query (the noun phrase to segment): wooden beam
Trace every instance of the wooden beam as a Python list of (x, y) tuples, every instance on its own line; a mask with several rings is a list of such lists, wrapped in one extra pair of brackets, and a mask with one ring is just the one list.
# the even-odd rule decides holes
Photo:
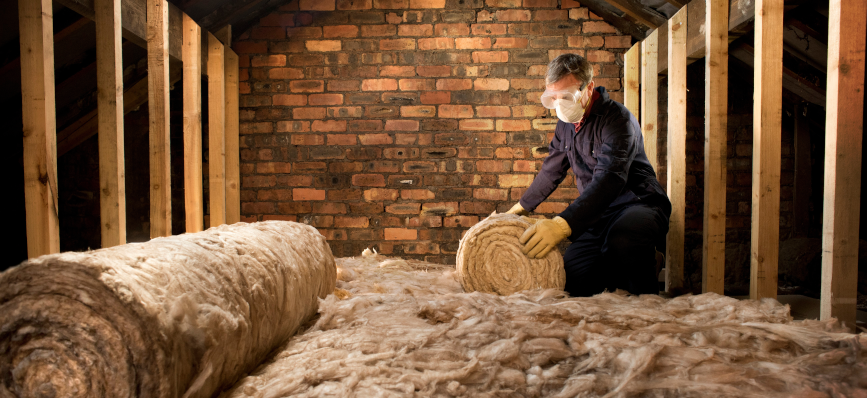
[(665, 23), (667, 18), (655, 10), (647, 6), (643, 5), (640, 1), (632, 0), (607, 0), (609, 4), (617, 8), (636, 20), (652, 29), (653, 29)]
[(713, 292), (724, 295), (725, 261), (726, 194), (727, 126), (728, 56), (728, 4), (714, 0), (707, 0), (705, 30), (707, 54), (705, 58), (705, 155), (703, 231), (703, 255), (702, 292)]
[(225, 56), (225, 148), (226, 170), (226, 224), (240, 223), (240, 167), (239, 116), (239, 63), (238, 56), (230, 48), (226, 47)]
[(209, 213), (210, 227), (218, 226), (226, 223), (226, 168), (225, 123), (226, 119), (225, 112), (225, 46), (212, 34), (208, 32), (208, 99), (209, 121), (208, 131), (209, 139)]
[(54, 57), (52, 1), (48, 0), (35, 1), (19, 1), (19, 14), (23, 142), (24, 147), (23, 158), (25, 190), (26, 234), (28, 258), (59, 252), (59, 230), (57, 192), (57, 174), (55, 140), (56, 123), (55, 114)]
[(666, 262), (666, 291), (670, 292), (683, 287), (684, 270), (685, 208), (686, 150), (685, 146), (686, 130), (686, 46), (687, 21), (686, 9), (681, 8), (668, 22), (668, 91), (668, 119), (667, 192), (672, 204), (672, 211), (668, 236)]
[(100, 211), (101, 239), (103, 248), (119, 245), (126, 243), (126, 217), (124, 163), (123, 84), (123, 74), (121, 47), (121, 0), (94, 0), (94, 6), (96, 29), (96, 51), (97, 67), (99, 164), (100, 186)]
[(232, 25), (226, 25), (214, 33), (215, 37), (223, 43), (227, 47), (231, 47), (232, 35)]
[(783, 0), (756, 0), (756, 9), (754, 87), (754, 120), (752, 194), (751, 265), (750, 299), (777, 298), (779, 243), (780, 170), (781, 164), (782, 60), (782, 44)]
[[(147, 49), (147, 6), (143, 0), (121, 0), (119, 7), (122, 18), (121, 25), (123, 37), (143, 48)], [(179, 62), (181, 58), (181, 20), (183, 14), (180, 9), (169, 3), (169, 56)], [(57, 0), (58, 3), (69, 8), (87, 18), (95, 21), (95, 4), (98, 0)]]
[(201, 81), (202, 35), (200, 26), (188, 16), (184, 14), (183, 29), (184, 36), (182, 49), (183, 59), (183, 125), (184, 147), (184, 178), (186, 233), (203, 231), (203, 219), (202, 128), (202, 98)]
[(629, 35), (640, 41), (646, 37), (647, 29), (640, 25), (633, 23), (622, 15), (612, 11), (608, 7), (614, 7), (605, 0), (583, 0), (580, 4), (586, 7), (591, 11), (618, 29), (624, 34)]
[(809, 108), (808, 104), (803, 103), (796, 106), (794, 110), (794, 159), (793, 214), (792, 218), (793, 224), (793, 237), (808, 237), (809, 232), (810, 216), (809, 205), (812, 194), (812, 161), (810, 129), (810, 124), (806, 114)]
[(644, 144), (645, 152), (655, 172), (659, 173), (659, 166), (657, 145), (658, 133), (658, 75), (656, 72), (657, 68), (659, 31), (655, 29), (645, 40), (641, 42), (642, 47), (641, 90), (641, 126), (644, 139)]
[[(797, 95), (808, 102), (824, 107), (826, 101), (825, 90), (806, 80), (795, 72), (783, 67), (782, 75), (783, 83), (783, 88)], [(749, 44), (741, 43), (740, 44), (731, 46), (729, 50), (732, 57), (741, 61), (751, 67), (754, 67), (755, 51)]]
[(164, 0), (147, 0), (148, 72), (148, 96), (150, 128), (149, 136), (150, 158), (150, 238), (172, 236), (171, 181), (170, 120), (170, 103), (169, 92), (170, 88), (168, 46), (168, 3)]
[(624, 104), (630, 111), (634, 115), (639, 115), (640, 91), (641, 44), (637, 43), (624, 54)]
[(829, 8), (828, 99), (826, 119), (825, 175), (824, 184), (822, 282), (821, 288), (820, 317), (825, 320), (835, 317), (854, 330), (856, 314), (860, 205), (862, 136), (863, 132), (865, 57), (865, 30), (867, 6), (863, 0), (831, 0)]

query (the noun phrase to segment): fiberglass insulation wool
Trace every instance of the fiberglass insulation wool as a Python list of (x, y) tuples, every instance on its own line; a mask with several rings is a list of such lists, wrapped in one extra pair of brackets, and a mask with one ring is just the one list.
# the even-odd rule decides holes
[(211, 397), (260, 364), (274, 348), (284, 343), (307, 319), (316, 313), (319, 299), (333, 292), (336, 276), (335, 261), (324, 237), (309, 225), (271, 220), (262, 223), (225, 225), (198, 233), (181, 235), (83, 253), (73, 252), (36, 257), (0, 275), (0, 397)]
[(319, 320), (307, 330), (291, 339), (275, 356), (235, 385), (224, 397), (563, 397), (867, 397), (867, 334), (846, 334), (836, 323), (812, 321), (792, 322), (788, 308), (773, 300), (742, 301), (714, 294), (664, 299), (654, 295), (636, 296), (608, 292), (589, 298), (569, 298), (561, 291), (551, 289), (528, 291), (507, 296), (463, 292), (452, 267), (369, 255), (357, 258), (338, 259), (338, 290), (321, 302)]

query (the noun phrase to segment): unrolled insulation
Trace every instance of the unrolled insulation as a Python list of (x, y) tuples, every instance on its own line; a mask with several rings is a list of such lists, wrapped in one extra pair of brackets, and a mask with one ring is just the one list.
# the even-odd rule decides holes
[(457, 275), (464, 289), (469, 292), (476, 291), (506, 295), (524, 290), (544, 288), (553, 288), (563, 290), (566, 278), (562, 256), (556, 248), (540, 259), (531, 259), (521, 252), (523, 246), (518, 240), (530, 225), (519, 216), (511, 214), (494, 214), (471, 227), (460, 241), (456, 263)]
[(226, 225), (198, 233), (155, 239), (146, 243), (130, 244), (84, 253), (66, 253), (38, 257), (0, 274), (0, 396), (42, 397), (210, 397), (228, 387), (247, 372), (255, 368), (276, 347), (284, 343), (317, 310), (318, 300), (333, 292), (336, 276), (335, 261), (324, 237), (312, 227), (296, 223), (274, 221), (261, 223)]
[(292, 338), (276, 355), (222, 396), (229, 398), (256, 397), (622, 397), (867, 397), (867, 334), (847, 334), (836, 322), (792, 321), (788, 308), (774, 300), (742, 301), (712, 293), (668, 299), (653, 295), (631, 296), (619, 291), (586, 298), (571, 298), (555, 289), (526, 291), (508, 296), (462, 292), (451, 267), (372, 255), (338, 260), (338, 294), (327, 297), (320, 307), (320, 318), (309, 330)]

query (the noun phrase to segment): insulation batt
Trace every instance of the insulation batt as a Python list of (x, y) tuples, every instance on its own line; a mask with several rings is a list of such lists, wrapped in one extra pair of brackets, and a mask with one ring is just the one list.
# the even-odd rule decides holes
[(162, 238), (84, 253), (71, 252), (34, 258), (0, 275), (0, 397), (211, 397), (260, 364), (274, 348), (286, 342), (305, 321), (316, 313), (319, 299), (334, 291), (336, 275), (335, 261), (325, 239), (314, 228), (298, 223), (271, 221), (262, 223), (225, 225), (198, 233)]
[(457, 276), (466, 292), (476, 291), (506, 295), (525, 290), (544, 288), (553, 288), (561, 290), (565, 287), (566, 277), (562, 256), (556, 248), (540, 259), (529, 259), (522, 251), (523, 245), (518, 240), (530, 225), (519, 216), (512, 214), (499, 214), (495, 213), (470, 228), (460, 241), (456, 262)]
[(587, 298), (569, 298), (561, 291), (551, 289), (527, 291), (507, 296), (463, 292), (451, 267), (368, 254), (362, 257), (338, 259), (338, 290), (321, 302), (319, 319), (305, 332), (292, 338), (277, 354), (223, 395), (227, 398), (256, 397), (623, 397), (867, 397), (867, 334), (847, 334), (834, 322), (792, 321), (788, 308), (773, 300), (741, 301), (712, 293), (666, 300), (654, 295), (631, 296), (621, 292), (605, 293)]

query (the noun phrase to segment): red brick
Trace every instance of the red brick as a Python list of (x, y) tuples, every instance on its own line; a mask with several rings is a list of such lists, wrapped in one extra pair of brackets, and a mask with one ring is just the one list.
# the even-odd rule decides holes
[(632, 47), (631, 36), (606, 36), (604, 39), (606, 48), (628, 48)]
[(382, 126), (382, 120), (349, 120), (349, 131), (381, 131), (383, 127)]
[(535, 176), (531, 174), (509, 174), (507, 175), (498, 175), (498, 184), (501, 188), (524, 187), (529, 187), (532, 182)]
[(276, 66), (286, 66), (286, 56), (281, 54), (274, 54), (272, 55), (267, 55), (255, 56), (251, 58), (251, 64), (253, 67)]
[(522, 119), (518, 120), (496, 120), (496, 129), (499, 131), (523, 131), (531, 129), (531, 124), (530, 120)]
[(242, 203), (242, 207), (241, 212), (247, 214), (273, 213), (276, 209), (275, 203), (271, 202), (246, 202)]
[(304, 107), (302, 108), (296, 108), (292, 110), (292, 117), (295, 119), (321, 119), (325, 118), (325, 108), (321, 107)]
[(293, 197), (295, 201), (318, 200), (325, 200), (325, 191), (320, 189), (300, 188), (293, 188)]
[(402, 189), (400, 195), (401, 199), (410, 200), (427, 200), (434, 199), (436, 195), (432, 191), (425, 189)]
[(431, 36), (433, 33), (433, 29), (432, 25), (428, 24), (420, 24), (416, 25), (398, 25), (398, 36)]
[(523, 6), (527, 8), (557, 8), (558, 4), (558, 0), (523, 0)]
[(432, 106), (400, 106), (400, 112), (402, 117), (434, 117), (436, 112), (436, 107)]
[(492, 119), (465, 119), (460, 121), (459, 126), (460, 130), (468, 130), (472, 131), (479, 130), (493, 130), (494, 125)]
[(313, 202), (312, 205), (312, 213), (333, 214), (347, 214), (347, 208), (346, 204), (342, 203), (326, 202)]
[(472, 24), (472, 35), (505, 35), (507, 32), (507, 26), (504, 24)]
[[(312, 176), (294, 175), (290, 175), (288, 176), (278, 176), (278, 185), (283, 186), (288, 186), (292, 187), (299, 186), (303, 187), (306, 186), (310, 186), (312, 183)], [(297, 163), (296, 165), (296, 173), (297, 171)]]
[(508, 198), (508, 189), (484, 188), (477, 188), (473, 190), (473, 199), (487, 200), (506, 201)]
[(428, 91), (421, 94), (420, 99), (422, 104), (447, 104), (451, 102), (451, 93), (447, 91)]
[(341, 51), (342, 49), (341, 40), (306, 40), (305, 45), (307, 50), (313, 52), (324, 52)]
[(443, 223), (443, 227), (458, 227), (467, 228), (471, 227), (479, 222), (479, 216), (455, 216), (453, 217), (448, 217), (444, 218)]
[(354, 106), (352, 107), (329, 107), (327, 110), (327, 117), (361, 117), (363, 114), (363, 108), (360, 106)]
[[(332, 173), (352, 173), (359, 172), (363, 171), (363, 164), (360, 162), (343, 162), (339, 163), (331, 163), (328, 167), (328, 171)], [(358, 197), (359, 198), (361, 197), (361, 193), (359, 190)], [(329, 192), (329, 198), (331, 198), (331, 194)]]
[(364, 191), (363, 195), (365, 200), (370, 201), (392, 201), (397, 200), (398, 196), (398, 190), (394, 189), (375, 188), (371, 189), (365, 190)]
[[(401, 228), (384, 228), (384, 234), (385, 240), (416, 240), (418, 236), (418, 230), (413, 229)], [(423, 0), (410, 0), (414, 2), (421, 1)]]
[(573, 8), (581, 7), (580, 2), (575, 0), (561, 0), (561, 6), (560, 6), (562, 9)]
[(472, 79), (438, 79), (436, 82), (436, 89), (439, 90), (453, 91), (464, 90), (468, 90), (473, 88)]
[(474, 90), (490, 90), (505, 91), (509, 90), (510, 83), (508, 79), (492, 78), (483, 78), (474, 80)]
[(606, 22), (598, 21), (590, 21), (582, 23), (582, 29), (584, 33), (616, 33), (616, 29), (611, 25)]
[(530, 21), (531, 17), (531, 12), (528, 10), (499, 10), (494, 13), (496, 18), (498, 22), (514, 21)]
[(307, 39), (322, 38), (322, 29), (323, 28), (319, 27), (306, 26), (304, 27), (287, 28), (287, 37), (294, 39)]
[(492, 48), (527, 48), (529, 41), (527, 38), (497, 38)]
[(419, 214), (421, 205), (418, 203), (399, 203), (395, 204), (392, 204), (385, 207), (385, 212), (393, 214)]
[(538, 161), (530, 160), (515, 160), (513, 164), (513, 170), (516, 172), (537, 172), (539, 168), (540, 163)]
[(380, 76), (391, 76), (408, 77), (416, 75), (415, 71), (415, 67), (411, 66), (382, 66), (380, 69)]
[(375, 187), (386, 187), (385, 177), (380, 174), (357, 174), (352, 176), (352, 185), (356, 186)]
[(243, 41), (237, 42), (231, 48), (238, 54), (263, 53), (267, 53), (268, 49), (267, 42), (262, 42)]
[(357, 37), (359, 33), (359, 27), (352, 25), (339, 25), (335, 26), (327, 26), (323, 27), (323, 36), (326, 38), (351, 37)]
[(412, 50), (416, 49), (416, 43), (415, 39), (408, 39), (383, 39), (379, 41), (379, 49), (383, 51), (394, 50)]
[(359, 81), (353, 80), (328, 80), (328, 91), (358, 91), (360, 85)]
[(416, 66), (417, 75), (425, 77), (442, 77), (451, 75), (451, 67), (447, 65), (440, 66)]
[(422, 38), (418, 39), (418, 50), (439, 50), (450, 49), (454, 48), (454, 39), (449, 37), (438, 37), (434, 38)]
[(565, 21), (569, 19), (569, 10), (539, 10), (534, 12), (533, 19), (535, 21)]
[(372, 0), (337, 0), (336, 6), (337, 10), (367, 10), (372, 8)]
[(470, 214), (482, 214), (487, 215), (491, 213), (496, 210), (496, 204), (491, 202), (470, 201), (466, 202), (460, 202), (460, 209), (461, 213)]
[(410, 0), (410, 9), (440, 9), (445, 8), (446, 0)]
[(445, 24), (439, 24), (435, 25), (434, 30), (434, 35), (440, 37), (447, 36), (451, 37), (458, 36), (466, 36), (470, 34), (470, 30), (467, 24), (463, 23), (449, 23)]
[(320, 173), (325, 172), (326, 168), (326, 162), (297, 162), (293, 164), (293, 168), (296, 173)]
[(476, 109), (479, 117), (511, 117), (511, 112), (509, 106), (478, 106)]
[(353, 228), (369, 228), (369, 218), (362, 216), (335, 216), (334, 219), (334, 227)]
[(397, 28), (393, 25), (361, 25), (361, 35), (365, 37), (390, 36), (396, 35)]
[(509, 55), (507, 51), (473, 51), (472, 54), (472, 63), (491, 63), (508, 62), (508, 55)]
[(277, 80), (301, 79), (305, 78), (302, 70), (298, 68), (273, 68), (268, 71), (270, 79)]
[(397, 80), (393, 79), (366, 79), (362, 81), (361, 87), (362, 91), (389, 91), (396, 90), (398, 86), (397, 84)]
[(471, 105), (439, 105), (439, 117), (444, 118), (471, 118), (475, 115)]
[(327, 145), (357, 145), (357, 134), (327, 134)]
[(343, 103), (343, 94), (312, 94), (308, 96), (309, 101), (309, 105), (339, 105)]
[(414, 120), (387, 120), (385, 126), (385, 130), (390, 131), (419, 131), (419, 122)]
[(374, 8), (381, 9), (405, 9), (409, 7), (409, 0), (373, 0), (373, 4)]
[[(262, 201), (288, 201), (292, 200), (292, 194), (291, 190), (287, 189), (272, 189), (268, 190), (259, 190), (257, 193), (257, 200)], [(261, 213), (272, 213), (276, 210), (259, 211)]]
[(586, 58), (589, 62), (594, 63), (614, 62), (615, 60), (614, 54), (608, 51), (602, 50), (588, 50), (587, 53)]
[(290, 142), (294, 145), (325, 145), (325, 140), (323, 136), (319, 134), (292, 134)]
[(297, 80), (289, 82), (289, 87), (291, 92), (320, 92), (324, 91), (324, 80)]
[(310, 132), (310, 122), (306, 121), (277, 121), (277, 132), (285, 133), (286, 132)]
[(299, 0), (299, 10), (322, 11), (335, 11), (335, 0)]
[(504, 160), (480, 160), (476, 162), (476, 169), (478, 172), (489, 173), (502, 173), (511, 171), (511, 162)]
[(522, 1), (520, 0), (485, 0), (485, 4), (489, 7), (504, 8), (520, 8)]
[(239, 127), (240, 134), (244, 135), (249, 134), (268, 133), (272, 132), (272, 122), (259, 122), (257, 123), (241, 123)]
[(303, 106), (307, 104), (307, 97), (304, 95), (297, 95), (277, 94), (272, 97), (272, 104), (276, 106)]
[(437, 203), (422, 203), (422, 215), (427, 216), (431, 215), (448, 216), (452, 216), (456, 214), (458, 210), (458, 202), (441, 202)]
[(492, 44), (491, 39), (486, 37), (480, 38), (455, 38), (455, 49), (486, 49), (490, 48)]
[[(573, 8), (568, 10), (569, 12), (569, 19), (574, 20), (589, 19), (589, 10), (586, 8)], [(560, 7), (564, 9), (567, 7)]]
[(413, 91), (434, 90), (434, 79), (399, 79), (399, 87), (401, 91)]
[(242, 187), (247, 188), (268, 187), (272, 187), (276, 185), (276, 176), (246, 176), (242, 178)]
[(311, 130), (319, 132), (335, 132), (346, 131), (346, 121), (340, 120), (317, 120), (313, 122)]
[(286, 38), (286, 31), (284, 27), (257, 27), (252, 29), (250, 37), (253, 39), (268, 40), (282, 40)]
[(511, 85), (512, 89), (519, 90), (537, 90), (544, 91), (545, 87), (544, 79), (511, 79)]
[(414, 145), (418, 142), (418, 138), (419, 134), (395, 134), (395, 144), (400, 145)]
[(362, 145), (389, 145), (393, 143), (392, 137), (388, 134), (381, 133), (379, 134), (362, 134), (357, 137)]

